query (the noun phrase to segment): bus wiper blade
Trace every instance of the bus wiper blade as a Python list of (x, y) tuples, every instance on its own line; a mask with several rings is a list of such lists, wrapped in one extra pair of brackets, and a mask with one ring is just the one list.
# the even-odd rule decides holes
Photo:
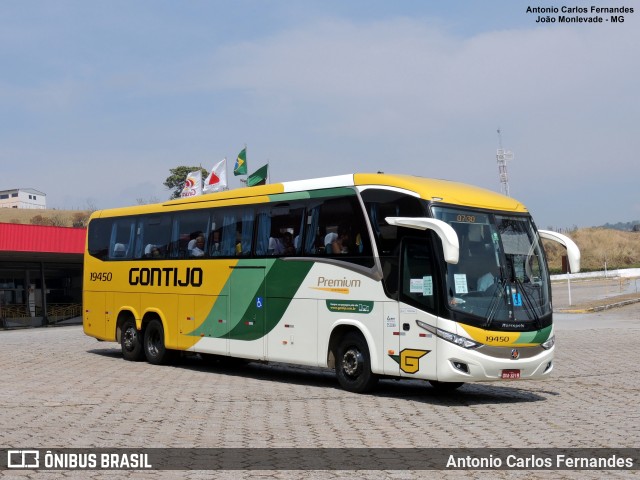
[(541, 328), (541, 323), (540, 318), (536, 311), (530, 296), (525, 289), (523, 283), (517, 278), (515, 278), (516, 285), (518, 286), (518, 292), (523, 296), (527, 308), (525, 309), (527, 316), (535, 321), (538, 328)]
[(504, 296), (504, 286), (505, 284), (502, 278), (500, 278), (497, 283), (497, 287), (493, 294), (489, 307), (487, 310), (488, 314), (487, 319), (484, 326), (486, 328), (490, 327), (494, 317), (496, 314), (499, 306), (499, 302), (500, 298)]

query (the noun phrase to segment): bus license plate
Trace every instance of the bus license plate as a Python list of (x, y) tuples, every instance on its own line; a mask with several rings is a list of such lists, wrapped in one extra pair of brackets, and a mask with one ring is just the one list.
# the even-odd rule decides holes
[(502, 370), (501, 378), (504, 379), (519, 379), (520, 377), (520, 370), (518, 369), (504, 369), (506, 370)]

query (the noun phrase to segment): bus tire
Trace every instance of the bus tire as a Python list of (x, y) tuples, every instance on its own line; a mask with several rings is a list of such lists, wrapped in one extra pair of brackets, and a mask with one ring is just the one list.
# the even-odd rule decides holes
[(434, 388), (439, 391), (451, 391), (455, 390), (464, 385), (464, 382), (442, 382), (433, 380), (429, 380), (430, 385)]
[(141, 361), (144, 357), (142, 333), (136, 329), (136, 322), (132, 319), (128, 319), (123, 322), (120, 335), (121, 337), (121, 347), (123, 358), (129, 361)]
[(348, 391), (356, 393), (362, 393), (370, 391), (377, 383), (379, 377), (371, 372), (371, 366), (369, 350), (365, 339), (360, 333), (354, 332), (348, 332), (340, 341), (336, 350), (336, 374), (339, 382), (342, 388)]
[(159, 365), (167, 363), (170, 358), (171, 350), (166, 349), (164, 341), (164, 330), (160, 320), (154, 319), (149, 322), (145, 329), (144, 338), (144, 353), (148, 362), (152, 364)]

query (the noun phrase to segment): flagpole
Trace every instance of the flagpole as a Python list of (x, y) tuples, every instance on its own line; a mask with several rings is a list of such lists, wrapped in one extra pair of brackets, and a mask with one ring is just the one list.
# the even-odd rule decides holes
[(225, 177), (226, 183), (225, 190), (229, 190), (228, 170), (228, 168), (227, 158), (225, 155), (224, 159), (225, 163), (225, 173), (226, 179)]

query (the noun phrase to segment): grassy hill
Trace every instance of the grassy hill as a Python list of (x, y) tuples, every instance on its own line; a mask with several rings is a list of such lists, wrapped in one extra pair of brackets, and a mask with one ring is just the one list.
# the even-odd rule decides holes
[[(582, 251), (582, 271), (604, 270), (606, 264), (607, 269), (628, 268), (640, 268), (640, 232), (623, 231), (607, 228), (587, 228), (574, 231), (567, 235), (574, 240)], [(91, 211), (76, 210), (72, 211), (51, 209), (39, 210), (0, 208), (0, 222), (64, 226), (85, 226)], [(561, 271), (561, 257), (566, 254), (564, 248), (555, 242), (543, 240), (549, 263), (552, 272), (556, 273)]]
[(91, 212), (82, 210), (67, 210), (45, 209), (24, 209), (0, 208), (0, 223), (9, 223), (28, 224), (47, 225), (71, 227), (80, 227), (85, 226)]
[[(605, 269), (605, 261), (607, 269), (640, 268), (640, 232), (628, 232), (604, 228), (587, 228), (577, 230), (567, 235), (580, 247), (582, 259), (581, 263), (582, 271), (597, 271)], [(552, 271), (557, 272), (561, 271), (561, 257), (566, 254), (566, 250), (560, 245), (554, 242), (543, 240), (548, 262)]]

